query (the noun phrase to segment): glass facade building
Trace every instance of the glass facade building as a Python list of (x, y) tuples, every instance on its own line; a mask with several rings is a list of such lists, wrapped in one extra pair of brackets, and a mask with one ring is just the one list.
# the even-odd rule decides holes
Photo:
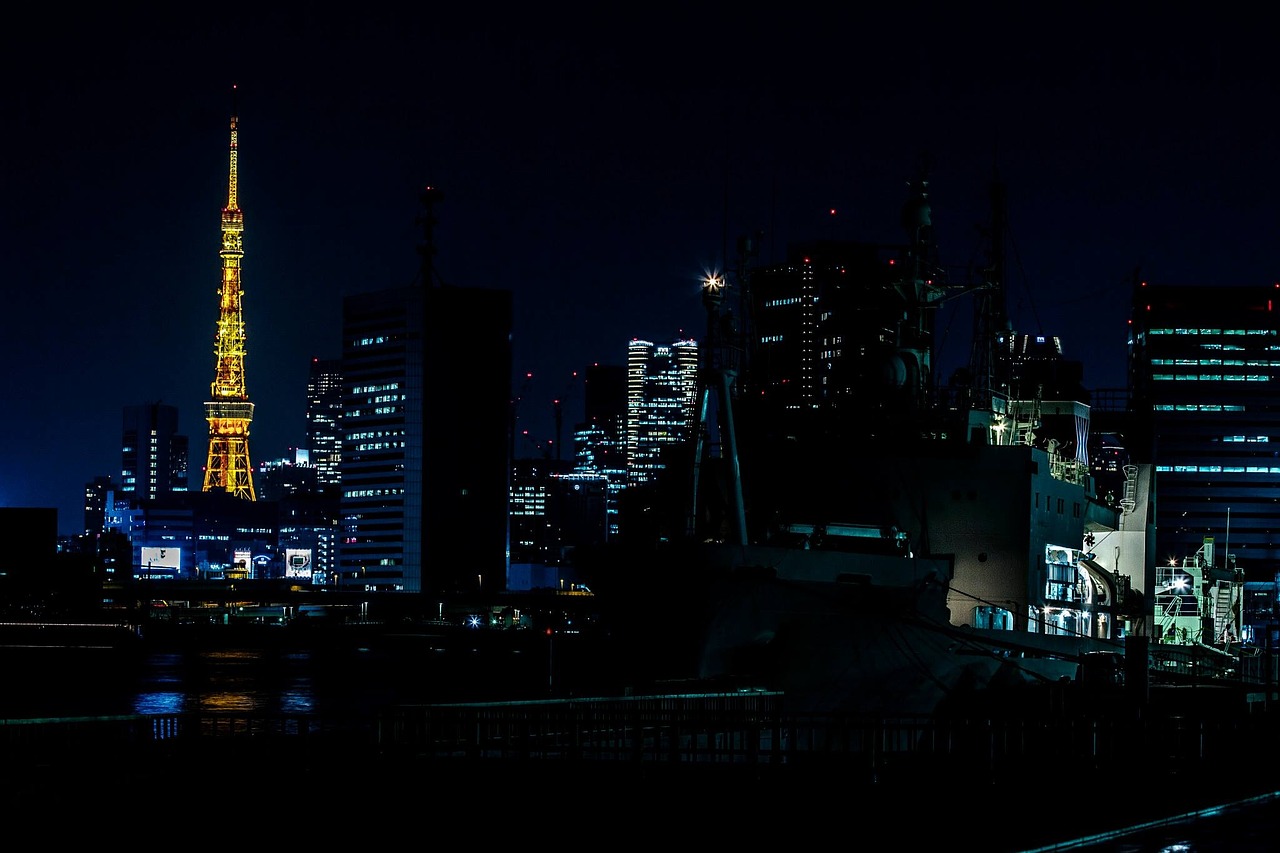
[(628, 348), (627, 383), (626, 458), (628, 485), (633, 486), (652, 481), (663, 467), (661, 456), (664, 447), (688, 442), (692, 439), (696, 418), (699, 367), (697, 342), (692, 340), (681, 340), (665, 346), (638, 339), (631, 341)]
[(340, 424), (343, 404), (341, 360), (312, 358), (307, 384), (306, 433), (310, 464), (316, 468), (317, 487), (325, 491), (334, 490), (340, 482), (341, 442)]
[(1132, 418), (1157, 470), (1156, 565), (1180, 566), (1216, 541), (1214, 568), (1246, 570), (1251, 580), (1273, 580), (1280, 557), (1280, 397), (1280, 290), (1275, 286), (1175, 286), (1135, 283), (1130, 352)]
[(360, 590), (421, 592), (422, 553), (423, 465), (423, 288), (405, 288), (347, 296), (343, 304), (343, 406), (341, 459), (340, 536), (338, 546), (339, 586)]

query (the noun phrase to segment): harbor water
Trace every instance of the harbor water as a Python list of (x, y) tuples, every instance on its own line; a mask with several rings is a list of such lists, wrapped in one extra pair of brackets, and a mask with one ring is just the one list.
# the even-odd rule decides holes
[(88, 647), (2, 647), (0, 655), (7, 688), (0, 695), (0, 719), (17, 719), (183, 713), (297, 714), (333, 717), (368, 716), (392, 704), (543, 698), (576, 678), (572, 644), (539, 636), (498, 643), (478, 635), (473, 642), (422, 635), (336, 643), (189, 644), (124, 650)]
[[(6, 688), (0, 695), (0, 720), (195, 713), (272, 715), (371, 716), (387, 706), (510, 699), (539, 699), (576, 690), (586, 693), (593, 682), (585, 671), (592, 666), (572, 644), (539, 637), (499, 646), (418, 637), (401, 639), (397, 644), (324, 644), (309, 648), (294, 643), (231, 647), (194, 646), (143, 648), (124, 655), (114, 650), (83, 648), (0, 648)], [(1120, 831), (1074, 837), (1068, 833), (1051, 845), (1025, 848), (1028, 852), (1079, 850), (1094, 853), (1203, 853), (1273, 851), (1280, 822), (1279, 793), (1178, 813), (1176, 818), (1130, 825)], [(1123, 796), (1115, 792), (1078, 792), (1085, 808), (1123, 809)], [(661, 812), (673, 791), (647, 791), (650, 812)], [(828, 792), (832, 818), (847, 807), (834, 789)], [(48, 791), (73, 791), (62, 778), (48, 781)], [(312, 784), (313, 777), (279, 777), (281, 784)], [(988, 849), (1014, 850), (1017, 839), (1007, 837)], [(152, 780), (144, 775), (132, 783), (143, 788)], [(167, 769), (163, 773), (175, 779), (192, 778)], [(1176, 802), (1180, 791), (1173, 785), (1168, 796)], [(342, 770), (334, 770), (333, 780), (343, 780)], [(910, 849), (909, 825), (903, 843)]]

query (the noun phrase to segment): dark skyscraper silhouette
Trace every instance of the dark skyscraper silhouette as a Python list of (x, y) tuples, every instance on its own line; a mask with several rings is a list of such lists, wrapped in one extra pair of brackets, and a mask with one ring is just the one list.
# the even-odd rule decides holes
[(423, 486), (422, 547), (425, 591), (448, 593), (505, 589), (508, 562), (509, 411), (512, 393), (512, 357), (513, 303), (511, 291), (505, 289), (455, 286), (442, 282), (434, 266), (433, 205), (440, 197), (429, 188), (422, 199), (426, 208), (421, 279), (423, 314), (423, 373), (427, 398), (423, 412)]
[(155, 402), (124, 407), (121, 443), (121, 465), (119, 490), (122, 497), (149, 500), (175, 492), (188, 491), (188, 437), (178, 432), (179, 412), (175, 406)]
[(505, 589), (507, 562), (512, 303), (510, 291), (441, 284), (434, 265), (433, 208), (440, 195), (430, 188), (423, 193), (425, 242), (419, 248), (423, 263), (417, 285), (348, 296), (344, 302), (342, 524), (339, 553), (340, 584), (348, 587), (431, 593)]

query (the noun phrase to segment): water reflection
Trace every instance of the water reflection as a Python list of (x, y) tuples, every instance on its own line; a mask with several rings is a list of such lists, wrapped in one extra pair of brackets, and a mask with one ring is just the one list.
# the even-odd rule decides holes
[(546, 639), (538, 635), (448, 643), (430, 635), (390, 635), (375, 642), (292, 644), (220, 648), (197, 644), (117, 652), (77, 649), (0, 650), (0, 669), (6, 673), (6, 691), (0, 691), (0, 718), (217, 713), (368, 716), (395, 704), (547, 697), (553, 690), (594, 689), (575, 684), (579, 678), (600, 672), (602, 664), (593, 656), (586, 665), (577, 657), (594, 654), (594, 646), (556, 645), (554, 659)]
[(151, 654), (143, 668), (133, 699), (133, 713), (162, 714), (191, 712), (308, 714), (317, 710), (316, 687), (313, 670), (316, 665), (311, 652), (250, 649), (219, 649)]

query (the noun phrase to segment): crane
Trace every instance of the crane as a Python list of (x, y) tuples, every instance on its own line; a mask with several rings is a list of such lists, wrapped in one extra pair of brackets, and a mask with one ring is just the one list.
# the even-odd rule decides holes
[(561, 461), (561, 442), (563, 423), (563, 400), (576, 390), (578, 383), (579, 371), (572, 371), (566, 386), (565, 393), (559, 398), (554, 399), (552, 403), (555, 428), (554, 440), (555, 461)]

